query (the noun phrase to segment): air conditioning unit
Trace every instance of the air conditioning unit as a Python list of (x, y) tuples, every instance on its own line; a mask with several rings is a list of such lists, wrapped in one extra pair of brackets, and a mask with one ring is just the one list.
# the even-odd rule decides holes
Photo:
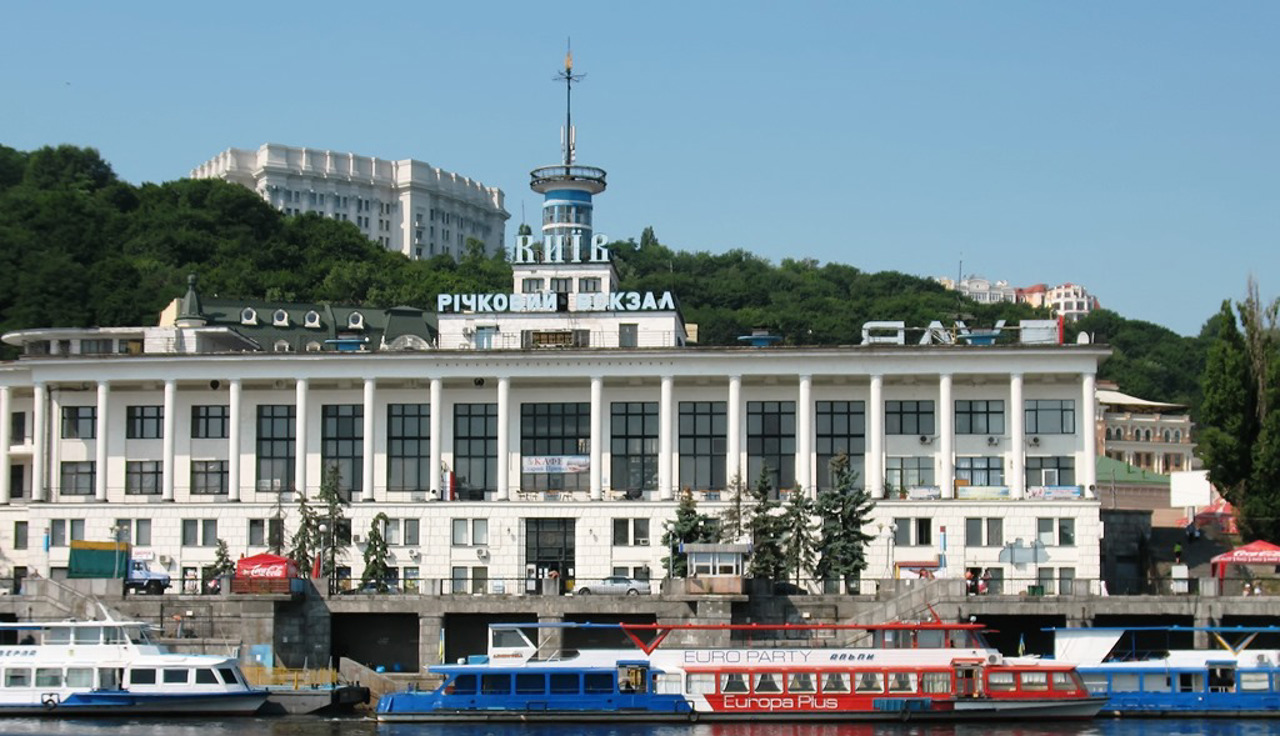
[(488, 548), (476, 548), (476, 554), (477, 558), (481, 560), (485, 560), (489, 559), (490, 554)]
[(358, 544), (362, 542), (362, 538), (360, 534), (354, 533), (352, 536), (352, 541)]
[(416, 560), (420, 559), (421, 555), (421, 551), (417, 549), (413, 549), (409, 551), (409, 555), (411, 559)]
[(920, 435), (918, 439), (921, 445), (929, 445), (932, 441), (932, 437), (927, 435)]
[(167, 566), (173, 561), (171, 556), (163, 554), (159, 556), (159, 562), (163, 565)]
[(634, 543), (638, 546), (649, 546), (650, 543), (648, 538), (637, 538)]
[(999, 662), (1000, 658), (998, 654), (989, 654), (987, 660), (989, 664), (996, 664)]
[(1029, 439), (1029, 444), (1034, 447), (1038, 447), (1041, 443), (1041, 438), (1038, 436), (1034, 436)]
[(999, 444), (1000, 438), (996, 436), (988, 436), (986, 441), (988, 446), (995, 446)]

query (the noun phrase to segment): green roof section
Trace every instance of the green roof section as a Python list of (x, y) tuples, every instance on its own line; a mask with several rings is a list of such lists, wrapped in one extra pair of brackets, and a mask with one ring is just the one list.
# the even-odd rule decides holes
[(1099, 486), (1108, 483), (1143, 485), (1170, 485), (1170, 477), (1134, 466), (1130, 464), (1105, 456), (1098, 456), (1096, 464), (1096, 478)]

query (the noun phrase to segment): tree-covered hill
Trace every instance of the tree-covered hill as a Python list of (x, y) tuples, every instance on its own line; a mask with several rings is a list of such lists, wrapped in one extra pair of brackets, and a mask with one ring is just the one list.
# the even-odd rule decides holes
[[(446, 256), (418, 262), (387, 251), (363, 236), (354, 225), (313, 215), (285, 216), (243, 187), (216, 180), (184, 180), (136, 186), (120, 181), (96, 150), (63, 145), (25, 153), (0, 145), (0, 331), (53, 326), (110, 326), (151, 324), (165, 304), (184, 292), (187, 274), (198, 273), (203, 293), (224, 297), (433, 308), (438, 292), (501, 292), (511, 288), (511, 269), (504, 256), (486, 257), (476, 242), (459, 263)], [(674, 250), (661, 244), (648, 227), (637, 243), (630, 240), (612, 244), (623, 289), (674, 293), (688, 322), (699, 324), (701, 345), (731, 345), (754, 328), (765, 327), (791, 344), (856, 344), (863, 322), (880, 319), (902, 320), (915, 327), (960, 319), (977, 326), (1047, 315), (1022, 304), (980, 305), (927, 279), (895, 272), (867, 273), (849, 265), (788, 258), (778, 265), (739, 249), (720, 254)], [(1197, 405), (1205, 340), (1181, 337), (1161, 327), (1101, 311), (1078, 325), (1115, 349), (1115, 356), (1103, 365), (1101, 376), (1144, 398)]]

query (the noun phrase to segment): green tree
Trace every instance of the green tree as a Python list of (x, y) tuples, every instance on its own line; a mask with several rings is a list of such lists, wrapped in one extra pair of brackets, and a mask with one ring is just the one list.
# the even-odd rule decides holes
[(751, 539), (752, 551), (748, 572), (751, 577), (773, 581), (784, 580), (786, 573), (786, 562), (782, 543), (785, 532), (785, 521), (781, 513), (781, 504), (774, 496), (770, 471), (766, 466), (749, 490), (753, 501), (750, 519), (746, 526)]
[(361, 578), (362, 587), (366, 586), (371, 582), (375, 585), (377, 592), (381, 593), (389, 591), (390, 568), (388, 564), (388, 550), (383, 534), (383, 530), (388, 519), (385, 513), (379, 512), (372, 520), (367, 535), (366, 546), (364, 552), (364, 571)]
[(822, 581), (844, 581), (847, 590), (853, 589), (860, 575), (868, 566), (866, 551), (874, 537), (864, 531), (875, 504), (865, 489), (856, 487), (857, 474), (851, 469), (848, 457), (842, 453), (831, 460), (832, 487), (819, 493), (816, 505), (816, 513), (819, 519), (819, 544), (821, 556), (816, 566), (816, 576)]
[(211, 574), (216, 577), (230, 574), (234, 572), (235, 564), (231, 559), (226, 541), (220, 538), (217, 541), (215, 553), (215, 559), (210, 569)]
[(717, 535), (715, 520), (699, 512), (693, 494), (688, 488), (681, 492), (674, 521), (666, 526), (662, 539), (664, 547), (671, 552), (662, 561), (668, 578), (681, 578), (688, 576), (688, 562), (687, 555), (678, 549), (685, 543), (700, 543), (716, 541)]
[(327, 528), (326, 538), (319, 540), (325, 553), (322, 562), (322, 576), (334, 580), (337, 573), (338, 563), (345, 559), (351, 543), (350, 523), (345, 514), (348, 503), (341, 493), (341, 472), (335, 465), (329, 465), (323, 472), (317, 498), (320, 508), (318, 515)]
[(813, 518), (815, 507), (812, 500), (802, 489), (798, 488), (792, 492), (784, 510), (782, 525), (784, 533), (783, 550), (785, 569), (791, 573), (793, 582), (800, 587), (814, 575), (816, 559), (816, 526)]
[[(746, 493), (745, 485), (739, 475), (735, 475), (726, 488), (729, 504), (720, 514), (718, 527), (720, 540), (729, 543), (739, 542), (744, 537), (750, 512), (746, 505)], [(686, 493), (691, 491), (687, 488)]]
[(1251, 280), (1245, 301), (1233, 306), (1224, 301), (1217, 323), (1217, 334), (1210, 347), (1202, 380), (1204, 398), (1200, 410), (1200, 435), (1197, 450), (1209, 473), (1209, 477), (1225, 498), (1235, 506), (1240, 527), (1245, 539), (1280, 540), (1280, 337), (1277, 328), (1280, 299), (1266, 306), (1259, 299), (1256, 283)]
[(291, 539), (290, 548), (287, 555), (300, 572), (309, 575), (317, 555), (322, 548), (317, 515), (308, 502), (305, 494), (299, 493), (298, 506), (298, 524)]

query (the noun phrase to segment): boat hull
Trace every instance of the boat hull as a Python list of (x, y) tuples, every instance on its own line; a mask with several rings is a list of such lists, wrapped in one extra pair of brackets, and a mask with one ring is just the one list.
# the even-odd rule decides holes
[(267, 698), (265, 690), (222, 694), (160, 694), (154, 695), (136, 694), (123, 691), (96, 691), (89, 693), (76, 693), (60, 699), (46, 698), (36, 703), (0, 703), (0, 716), (79, 717), (84, 716), (189, 715), (216, 715), (220, 716), (251, 715), (257, 712)]

